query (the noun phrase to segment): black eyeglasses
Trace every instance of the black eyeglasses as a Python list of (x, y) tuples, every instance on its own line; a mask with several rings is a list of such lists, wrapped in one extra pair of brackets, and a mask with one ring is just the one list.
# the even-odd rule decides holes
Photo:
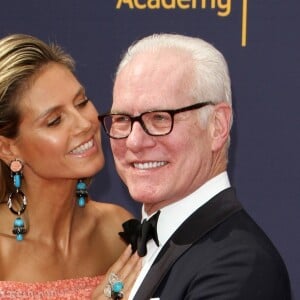
[(148, 111), (141, 114), (137, 116), (131, 116), (127, 114), (121, 114), (109, 113), (98, 116), (99, 122), (100, 120), (106, 133), (110, 138), (117, 139), (123, 139), (128, 137), (132, 131), (133, 123), (137, 121), (141, 125), (143, 129), (148, 135), (155, 136), (161, 136), (168, 135), (172, 131), (174, 123), (174, 115), (179, 113), (202, 108), (203, 107), (209, 105), (214, 105), (214, 103), (208, 101), (204, 102), (195, 104), (185, 107), (177, 109), (171, 110), (160, 110)]

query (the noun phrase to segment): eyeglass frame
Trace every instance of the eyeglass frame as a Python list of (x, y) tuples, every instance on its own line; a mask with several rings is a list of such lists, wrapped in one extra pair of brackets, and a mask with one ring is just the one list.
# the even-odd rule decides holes
[[(208, 105), (214, 105), (216, 104), (211, 101), (207, 101), (199, 103), (176, 109), (154, 110), (146, 111), (136, 116), (132, 116), (128, 114), (124, 113), (106, 113), (98, 116), (98, 119), (101, 123), (105, 132), (110, 138), (117, 139), (124, 139), (128, 137), (132, 131), (133, 125), (136, 121), (140, 124), (143, 129), (145, 133), (151, 136), (165, 136), (171, 133), (173, 129), (174, 125), (174, 116), (179, 113), (193, 110), (202, 108)], [(171, 117), (171, 125), (170, 129), (167, 133), (161, 134), (154, 134), (150, 133), (145, 124), (142, 118), (144, 114), (152, 113), (156, 113), (154, 112), (159, 112), (168, 113)], [(111, 136), (111, 135), (106, 127), (104, 119), (108, 116), (112, 116), (115, 115), (120, 115), (125, 116), (129, 118), (131, 122), (130, 130), (128, 134), (129, 135), (127, 135), (123, 137), (117, 137)]]

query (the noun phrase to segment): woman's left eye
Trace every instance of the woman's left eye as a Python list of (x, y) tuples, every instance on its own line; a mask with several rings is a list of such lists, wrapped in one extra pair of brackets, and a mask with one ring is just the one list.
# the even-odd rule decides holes
[(48, 122), (47, 125), (49, 127), (53, 127), (59, 125), (61, 121), (61, 117), (59, 116), (57, 117), (56, 117)]
[(80, 108), (86, 106), (87, 104), (90, 100), (89, 98), (84, 98), (84, 99), (80, 101), (76, 104), (77, 105), (75, 106)]

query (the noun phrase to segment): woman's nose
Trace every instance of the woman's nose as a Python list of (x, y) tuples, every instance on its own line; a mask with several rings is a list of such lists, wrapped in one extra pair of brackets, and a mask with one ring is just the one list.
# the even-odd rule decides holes
[(91, 123), (90, 119), (83, 115), (78, 112), (76, 112), (76, 114), (74, 118), (74, 129), (75, 129), (79, 132), (86, 131), (90, 129), (92, 125), (92, 121)]

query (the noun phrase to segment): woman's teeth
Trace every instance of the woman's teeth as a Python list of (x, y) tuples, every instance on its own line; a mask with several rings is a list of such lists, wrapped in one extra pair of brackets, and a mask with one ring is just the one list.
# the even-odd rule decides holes
[(71, 151), (72, 154), (81, 154), (85, 152), (86, 150), (90, 149), (93, 145), (93, 140), (88, 141), (87, 143), (83, 144), (76, 148)]

